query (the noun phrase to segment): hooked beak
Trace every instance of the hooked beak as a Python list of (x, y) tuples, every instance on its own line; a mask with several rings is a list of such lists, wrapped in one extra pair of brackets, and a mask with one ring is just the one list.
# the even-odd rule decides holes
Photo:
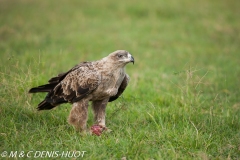
[(129, 52), (128, 55), (129, 62), (132, 62), (134, 65), (134, 58)]
[(131, 61), (134, 65), (134, 57), (132, 55), (131, 58), (130, 63)]

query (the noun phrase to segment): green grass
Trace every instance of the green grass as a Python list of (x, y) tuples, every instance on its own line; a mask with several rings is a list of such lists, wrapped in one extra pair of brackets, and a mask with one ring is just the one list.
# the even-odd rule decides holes
[[(185, 0), (175, 1), (136, 1), (113, 1), (109, 0), (97, 1), (64, 1), (0, 0), (0, 148), (0, 152), (21, 151), (87, 151), (83, 159), (120, 159), (124, 157), (128, 159), (240, 159), (240, 38), (239, 1), (229, 0), (210, 1), (206, 0), (198, 1)], [(100, 59), (116, 49), (126, 49), (135, 57), (135, 65), (128, 65), (126, 69), (131, 78), (130, 84), (122, 97), (107, 106), (107, 126), (114, 131), (102, 135), (98, 137), (89, 135), (81, 136), (67, 122), (67, 117), (71, 108), (69, 104), (58, 107), (54, 110), (39, 112), (35, 109), (38, 103), (44, 98), (44, 94), (29, 95), (28, 91), (31, 87), (46, 83), (49, 78), (69, 69), (79, 62)], [(90, 109), (88, 127), (93, 124), (91, 108)]]

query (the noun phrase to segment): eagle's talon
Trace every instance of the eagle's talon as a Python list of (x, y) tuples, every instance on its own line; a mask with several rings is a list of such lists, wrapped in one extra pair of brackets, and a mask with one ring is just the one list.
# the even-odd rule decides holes
[(109, 133), (113, 131), (105, 126), (103, 126), (99, 125), (102, 127), (102, 132), (104, 132)]

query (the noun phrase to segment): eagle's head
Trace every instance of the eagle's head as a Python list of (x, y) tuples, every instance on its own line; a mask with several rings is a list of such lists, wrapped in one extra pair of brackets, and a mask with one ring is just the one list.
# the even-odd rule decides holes
[(123, 50), (119, 50), (115, 51), (110, 54), (106, 57), (107, 61), (108, 61), (115, 64), (117, 66), (125, 66), (127, 63), (132, 62), (134, 65), (134, 59), (132, 55), (127, 51)]

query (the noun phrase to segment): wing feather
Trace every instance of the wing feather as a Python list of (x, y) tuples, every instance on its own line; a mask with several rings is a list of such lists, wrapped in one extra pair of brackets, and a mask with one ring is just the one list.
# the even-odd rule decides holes
[(51, 84), (52, 83), (58, 83), (62, 81), (69, 73), (77, 69), (82, 66), (86, 65), (86, 64), (90, 62), (83, 62), (79, 64), (74, 66), (73, 68), (66, 72), (58, 74), (58, 76), (54, 77), (53, 77), (49, 80), (47, 81)]
[(53, 89), (53, 93), (50, 98), (54, 98), (52, 99), (59, 97), (59, 98), (63, 98), (67, 101), (72, 103), (78, 101), (95, 90), (100, 83), (101, 81), (101, 77), (99, 73), (92, 67), (89, 65), (85, 65), (79, 67), (66, 75), (64, 79)]
[(111, 97), (110, 96), (109, 102), (111, 102), (115, 100), (123, 93), (127, 86), (130, 79), (129, 75), (127, 74), (125, 74), (125, 76), (120, 86), (116, 95)]
[[(96, 70), (91, 62), (84, 62), (74, 67), (70, 70), (67, 72), (58, 75), (58, 76), (51, 78), (48, 82), (47, 86), (52, 86), (52, 89), (48, 90), (49, 93), (47, 95), (43, 101), (38, 105), (38, 109), (40, 110), (51, 109), (55, 107), (60, 104), (69, 102), (73, 103), (80, 100), (95, 90), (101, 82), (101, 77), (97, 70)], [(35, 88), (39, 90), (39, 87)], [(40, 85), (40, 89), (42, 89)]]

